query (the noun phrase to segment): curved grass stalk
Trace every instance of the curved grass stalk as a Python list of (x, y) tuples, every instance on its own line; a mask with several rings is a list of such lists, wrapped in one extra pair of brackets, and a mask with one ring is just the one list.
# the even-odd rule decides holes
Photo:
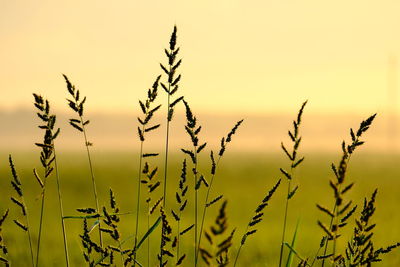
[(209, 203), (209, 198), (214, 179), (219, 165), (219, 163), (226, 150), (226, 148), (227, 144), (231, 142), (232, 137), (236, 132), (238, 128), (242, 123), (243, 119), (238, 121), (228, 134), (226, 138), (222, 138), (220, 151), (219, 151), (217, 160), (215, 161), (213, 152), (211, 151), (210, 157), (211, 159), (212, 164), (211, 173), (211, 177), (209, 185), (207, 188), (207, 190), (204, 203), (204, 207), (202, 216), (201, 221), (198, 241), (197, 246), (196, 256), (196, 260), (198, 260), (198, 255), (200, 250), (200, 246), (201, 242), (203, 229), (206, 216), (208, 208), (213, 204), (217, 202), (217, 201), (223, 197), (221, 196), (217, 197), (218, 200), (214, 199), (214, 200)]
[(31, 233), (30, 225), (29, 220), (29, 214), (28, 209), (26, 206), (25, 198), (24, 197), (22, 188), (22, 184), (19, 178), (14, 165), (11, 154), (10, 156), (9, 154), (9, 163), (13, 179), (11, 182), (12, 186), (16, 192), (20, 199), (20, 200), (15, 199), (17, 198), (11, 197), (11, 200), (15, 203), (22, 209), (22, 213), (25, 218), (26, 222), (26, 226), (17, 220), (14, 220), (15, 224), (21, 228), (23, 230), (27, 232), (29, 244), (30, 251), (31, 261), (32, 266), (35, 266), (34, 256), (33, 249)]
[[(343, 195), (351, 189), (354, 183), (352, 183), (346, 186), (344, 183), (347, 170), (351, 157), (356, 148), (360, 146), (364, 143), (360, 139), (364, 133), (368, 130), (373, 121), (376, 116), (376, 113), (360, 123), (359, 129), (355, 132), (350, 128), (350, 135), (352, 140), (351, 144), (346, 146), (346, 144), (343, 140), (342, 147), (343, 154), (340, 162), (337, 167), (332, 163), (332, 169), (336, 178), (335, 180), (331, 180), (330, 184), (334, 191), (335, 203), (334, 207), (332, 211), (317, 204), (318, 209), (327, 214), (331, 217), (329, 228), (319, 221), (318, 224), (333, 241), (332, 255), (334, 259), (340, 259), (340, 257), (336, 257), (337, 249), (337, 245), (338, 229), (346, 225), (345, 221), (354, 213), (356, 206), (352, 208), (349, 212), (345, 213), (351, 206), (351, 201), (344, 205), (343, 202)], [(327, 255), (327, 251), (329, 240), (327, 238), (324, 248), (324, 252), (322, 258), (322, 266), (324, 266)], [(345, 214), (342, 219), (338, 218), (344, 214)]]
[(257, 229), (254, 227), (263, 220), (263, 216), (264, 216), (263, 210), (268, 206), (269, 202), (269, 201), (276, 191), (279, 186), (281, 182), (280, 178), (275, 185), (268, 192), (256, 209), (253, 215), (250, 219), (248, 224), (247, 224), (245, 232), (241, 240), (241, 242), (237, 253), (235, 259), (233, 266), (234, 267), (236, 266), (241, 250), (246, 241), (248, 237), (256, 233)]

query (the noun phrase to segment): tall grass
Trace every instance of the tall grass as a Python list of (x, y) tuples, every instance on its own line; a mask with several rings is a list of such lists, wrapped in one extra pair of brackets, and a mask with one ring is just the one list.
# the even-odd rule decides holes
[(292, 188), (292, 180), (295, 178), (294, 173), (295, 169), (304, 161), (304, 157), (298, 158), (298, 151), (301, 141), (301, 137), (299, 136), (301, 121), (304, 109), (307, 103), (307, 101), (302, 104), (297, 116), (297, 119), (293, 121), (293, 130), (288, 132), (290, 139), (293, 144), (292, 150), (290, 153), (283, 143), (281, 143), (281, 147), (287, 157), (290, 161), (290, 170), (289, 172), (280, 167), (280, 170), (287, 180), (287, 192), (285, 204), (283, 226), (282, 237), (280, 250), (279, 263), (279, 267), (283, 266), (282, 265), (283, 255), (283, 251), (286, 237), (287, 219), (288, 214), (289, 210), (289, 203), (297, 191), (299, 186)]
[[(67, 99), (68, 105), (76, 114), (78, 118), (73, 118), (69, 120), (70, 125), (77, 130), (83, 134), (84, 142), (86, 150), (90, 172), (94, 200), (97, 214), (99, 211), (99, 200), (97, 190), (96, 181), (94, 173), (90, 150), (90, 148), (94, 143), (89, 142), (87, 136), (86, 130), (86, 126), (91, 122), (84, 119), (84, 105), (86, 101), (86, 96), (81, 98), (80, 92), (69, 80), (67, 76), (63, 74), (67, 87), (68, 92), (73, 99)], [(100, 229), (100, 223), (99, 225), (99, 238), (101, 247), (103, 246), (103, 242), (102, 233)]]
[(229, 144), (232, 140), (233, 135), (235, 134), (241, 124), (242, 124), (243, 120), (239, 120), (227, 135), (221, 139), (221, 146), (219, 151), (217, 160), (215, 160), (213, 151), (211, 151), (210, 156), (212, 165), (210, 170), (211, 178), (206, 194), (204, 202), (203, 212), (201, 220), (199, 236), (196, 255), (196, 260), (198, 260), (198, 255), (203, 231), (204, 223), (207, 213), (208, 208), (215, 203), (221, 199), (222, 199), (222, 195), (217, 196), (217, 197), (210, 201), (209, 199), (211, 191), (217, 171), (220, 161), (226, 150), (227, 144)]
[[(24, 222), (22, 222), (18, 219), (15, 219), (14, 222), (20, 229), (27, 233), (32, 266), (34, 266), (34, 256), (32, 240), (31, 229), (29, 221), (28, 209), (27, 209), (25, 200), (23, 192), (22, 183), (18, 175), (11, 155), (9, 155), (9, 163), (11, 171), (12, 177), (11, 184), (13, 188), (16, 193), (16, 197), (11, 196), (11, 200), (21, 209), (22, 216), (24, 217)], [(63, 225), (63, 232), (65, 229)]]
[(188, 155), (191, 160), (193, 166), (192, 170), (194, 181), (194, 241), (195, 247), (194, 245), (195, 266), (197, 266), (198, 232), (198, 206), (199, 190), (202, 184), (208, 187), (208, 184), (205, 179), (203, 175), (199, 173), (198, 166), (198, 157), (199, 153), (203, 151), (207, 144), (208, 143), (200, 143), (199, 138), (199, 134), (202, 128), (201, 126), (197, 124), (197, 119), (192, 112), (187, 101), (183, 100), (186, 110), (186, 122), (185, 129), (189, 136), (192, 144), (192, 149), (182, 149), (182, 153), (183, 152)]
[[(0, 249), (1, 247), (0, 254), (0, 262), (1, 262), (7, 267), (11, 266), (10, 265), (10, 261), (8, 258), (8, 249), (6, 244), (4, 240), (3, 231), (3, 225), (7, 218), (9, 214), (9, 209), (7, 209), (4, 213), (0, 219)], [(33, 263), (32, 266), (34, 266)]]
[(176, 76), (177, 70), (181, 64), (182, 60), (181, 59), (177, 60), (177, 56), (179, 52), (180, 48), (176, 46), (177, 44), (177, 28), (178, 27), (174, 26), (173, 31), (170, 38), (169, 45), (169, 50), (165, 49), (164, 51), (168, 59), (168, 63), (167, 67), (160, 63), (160, 67), (167, 76), (167, 82), (165, 83), (161, 82), (161, 86), (167, 94), (167, 109), (165, 145), (164, 175), (163, 190), (163, 208), (165, 206), (167, 195), (168, 158), (169, 154), (170, 125), (173, 118), (175, 105), (179, 103), (184, 97), (179, 97), (174, 100), (172, 98), (178, 90), (181, 75)]
[[(158, 156), (158, 153), (144, 153), (144, 143), (146, 139), (148, 133), (153, 131), (159, 128), (160, 124), (152, 124), (152, 119), (155, 113), (160, 109), (161, 105), (153, 106), (158, 94), (158, 88), (159, 84), (160, 76), (158, 76), (153, 84), (152, 88), (148, 90), (147, 94), (147, 98), (144, 102), (140, 101), (139, 102), (140, 107), (143, 114), (143, 118), (138, 117), (138, 121), (141, 126), (138, 127), (138, 133), (140, 141), (140, 146), (139, 163), (137, 180), (137, 184), (136, 217), (135, 226), (134, 249), (137, 245), (138, 239), (139, 221), (141, 193), (141, 183), (145, 182), (149, 187), (149, 192), (154, 191), (159, 185), (159, 183), (151, 183), (153, 178), (156, 173), (157, 169), (154, 169), (154, 171), (149, 172), (149, 167), (147, 161), (143, 168), (143, 160), (146, 158)], [(149, 223), (150, 199), (149, 195), (147, 201), (148, 226), (148, 230), (150, 226)], [(142, 174), (147, 175), (148, 180), (142, 180)], [(137, 254), (135, 249), (133, 261), (135, 266), (136, 256)], [(148, 252), (149, 254), (150, 245), (148, 242)], [(148, 257), (148, 266), (150, 261), (149, 256)]]
[(34, 175), (42, 188), (41, 197), (41, 204), (39, 224), (38, 239), (37, 245), (36, 266), (39, 266), (39, 262), (40, 248), (43, 224), (44, 217), (45, 197), (47, 180), (53, 172), (55, 170), (60, 213), (60, 217), (62, 229), (63, 241), (65, 257), (67, 266), (69, 266), (68, 246), (67, 243), (66, 231), (63, 216), (63, 208), (60, 185), (60, 181), (56, 156), (54, 141), (60, 133), (60, 129), (55, 129), (56, 116), (50, 113), (50, 106), (49, 101), (44, 99), (41, 95), (33, 94), (35, 100), (34, 104), (38, 111), (37, 115), (41, 120), (43, 124), (38, 126), (39, 128), (45, 130), (44, 138), (42, 143), (36, 143), (36, 146), (41, 148), (40, 160), (44, 170), (43, 182), (36, 170), (34, 170)]
[[(343, 255), (337, 253), (337, 241), (340, 235), (339, 230), (347, 225), (347, 221), (356, 210), (357, 206), (353, 206), (353, 202), (349, 201), (345, 202), (345, 194), (353, 187), (354, 183), (345, 184), (346, 175), (349, 163), (354, 151), (360, 146), (364, 144), (364, 142), (360, 140), (362, 136), (370, 127), (377, 114), (375, 114), (360, 123), (359, 129), (355, 132), (350, 128), (351, 143), (347, 146), (345, 141), (342, 142), (342, 155), (338, 165), (331, 164), (335, 179), (330, 181), (330, 185), (333, 190), (334, 196), (334, 206), (332, 210), (326, 208), (321, 205), (317, 205), (318, 209), (328, 215), (330, 219), (329, 227), (320, 221), (318, 221), (318, 225), (322, 228), (327, 235), (325, 244), (324, 253), (322, 256), (322, 266), (324, 266), (326, 258), (330, 258), (335, 262), (341, 262), (343, 258)], [(332, 249), (332, 253), (327, 254), (328, 245), (331, 240), (333, 242)]]
[[(375, 262), (383, 260), (384, 255), (399, 247), (399, 243), (375, 249), (373, 216), (376, 209), (377, 190), (373, 191), (371, 197), (364, 199), (362, 210), (358, 212), (357, 200), (351, 200), (348, 193), (355, 184), (348, 179), (348, 166), (354, 151), (364, 144), (364, 133), (371, 127), (376, 115), (371, 116), (362, 122), (357, 130), (350, 129), (351, 142), (342, 142), (342, 152), (338, 164), (332, 164), (333, 178), (328, 183), (333, 192), (333, 204), (331, 209), (317, 203), (317, 209), (329, 218), (317, 220), (322, 233), (322, 241), (318, 244), (295, 249), (295, 240), (303, 234), (297, 226), (290, 243), (287, 233), (292, 222), (290, 212), (296, 207), (290, 202), (298, 191), (296, 171), (304, 159), (299, 152), (301, 141), (300, 130), (304, 108), (308, 102), (303, 103), (293, 123), (293, 129), (289, 130), (290, 146), (281, 143), (281, 147), (289, 162), (289, 167), (278, 169), (283, 179), (279, 179), (268, 189), (254, 210), (239, 210), (250, 217), (246, 225), (234, 225), (229, 218), (228, 202), (224, 195), (228, 182), (220, 181), (225, 185), (219, 193), (213, 188), (221, 158), (244, 120), (239, 120), (221, 141), (218, 153), (210, 149), (210, 171), (204, 172), (199, 162), (203, 160), (202, 153), (208, 149), (207, 142), (200, 141), (201, 125), (191, 109), (189, 98), (175, 97), (181, 77), (176, 72), (182, 61), (177, 59), (179, 51), (177, 44), (177, 29), (175, 25), (169, 41), (169, 49), (164, 49), (169, 64), (160, 66), (168, 78), (163, 82), (162, 76), (157, 76), (145, 99), (138, 102), (141, 114), (138, 118), (139, 156), (137, 167), (136, 187), (130, 193), (136, 201), (132, 206), (133, 211), (121, 212), (117, 200), (117, 194), (109, 188), (108, 204), (100, 206), (90, 149), (93, 144), (87, 140), (86, 127), (89, 123), (85, 118), (83, 112), (86, 100), (64, 74), (69, 96), (68, 105), (75, 113), (75, 117), (69, 120), (70, 125), (83, 134), (88, 162), (95, 207), (76, 208), (78, 214), (64, 215), (60, 180), (54, 142), (60, 131), (55, 127), (56, 116), (51, 114), (49, 101), (34, 93), (34, 104), (42, 123), (39, 127), (45, 131), (43, 141), (35, 144), (41, 149), (40, 159), (43, 169), (42, 175), (34, 168), (34, 175), (41, 189), (39, 213), (39, 218), (28, 217), (28, 206), (23, 195), (22, 182), (18, 177), (11, 155), (8, 160), (11, 169), (13, 194), (11, 198), (13, 208), (19, 209), (14, 224), (27, 233), (29, 244), (25, 249), (31, 256), (30, 266), (39, 266), (42, 238), (45, 233), (55, 237), (57, 233), (46, 232), (44, 226), (47, 180), (54, 171), (57, 181), (57, 191), (66, 266), (70, 265), (65, 223), (66, 219), (78, 220), (82, 228), (78, 238), (83, 259), (87, 266), (152, 266), (156, 264), (161, 267), (168, 266), (240, 266), (248, 239), (260, 232), (264, 221), (278, 219), (268, 215), (268, 207), (271, 203), (272, 197), (279, 194), (284, 179), (287, 187), (283, 194), (285, 202), (281, 211), (283, 215), (281, 240), (275, 244), (264, 244), (265, 254), (271, 254), (275, 247), (279, 252), (279, 260), (276, 265), (299, 266), (330, 265), (334, 267), (370, 266)], [(180, 125), (186, 132), (190, 140), (190, 146), (182, 149), (183, 157), (180, 172), (168, 177), (170, 170), (169, 147), (171, 124), (175, 109), (180, 102), (184, 105), (186, 118), (185, 125)], [(154, 115), (161, 109), (161, 105), (156, 103), (159, 85), (167, 94), (167, 110), (163, 177), (159, 180), (156, 159), (159, 153), (147, 150), (149, 133), (161, 128), (159, 124), (153, 121)], [(0, 219), (0, 262), (10, 267), (12, 256), (8, 251), (9, 246), (16, 246), (11, 242), (5, 242), (3, 233), (7, 226), (6, 221), (10, 213), (7, 208)], [(28, 221), (34, 219), (39, 219), (36, 255), (34, 259), (34, 238)], [(177, 188), (173, 190), (167, 187), (171, 177), (177, 178)], [(354, 230), (348, 239), (343, 233), (344, 227)], [(314, 257), (303, 256), (303, 250), (313, 250)], [(120, 227), (123, 220), (129, 223), (129, 231)], [(134, 213), (134, 222), (128, 222), (127, 217)], [(239, 240), (234, 239), (237, 232), (243, 233)], [(147, 223), (145, 227), (140, 219), (145, 216)], [(211, 215), (218, 202), (221, 207)], [(156, 188), (163, 188), (159, 197)], [(97, 228), (99, 234), (94, 237), (93, 231)], [(160, 238), (150, 238), (159, 232)], [(173, 203), (172, 197), (175, 203), (170, 208), (166, 203)], [(210, 218), (215, 218), (212, 224), (208, 224)], [(141, 249), (144, 243), (148, 249)]]

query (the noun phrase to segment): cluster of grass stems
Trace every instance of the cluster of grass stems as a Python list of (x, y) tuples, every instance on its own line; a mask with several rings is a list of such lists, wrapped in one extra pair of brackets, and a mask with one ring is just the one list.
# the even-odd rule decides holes
[[(296, 262), (298, 266), (370, 266), (374, 262), (381, 261), (381, 256), (398, 247), (399, 243), (376, 249), (373, 243), (373, 232), (375, 225), (370, 221), (375, 209), (376, 189), (368, 200), (366, 198), (357, 218), (357, 205), (347, 197), (354, 184), (346, 176), (351, 156), (363, 144), (362, 137), (372, 124), (376, 114), (361, 122), (357, 130), (350, 129), (350, 143), (343, 142), (339, 164), (332, 164), (333, 179), (328, 182), (333, 192), (332, 208), (317, 204), (317, 208), (326, 217), (315, 221), (321, 229), (321, 243), (316, 245), (315, 256), (305, 257), (294, 248), (297, 234), (297, 225), (290, 243), (287, 236), (288, 228), (292, 226), (289, 217), (291, 207), (290, 203), (299, 189), (297, 170), (305, 159), (301, 156), (301, 123), (307, 101), (303, 103), (288, 133), (290, 145), (281, 144), (282, 151), (288, 159), (288, 166), (280, 168), (281, 176), (267, 192), (250, 216), (249, 223), (241, 228), (229, 227), (227, 213), (228, 202), (221, 193), (215, 194), (212, 189), (218, 174), (218, 168), (229, 144), (243, 122), (239, 119), (221, 140), (219, 149), (209, 151), (209, 162), (201, 164), (210, 166), (205, 170), (200, 168), (200, 154), (206, 151), (207, 143), (201, 140), (202, 127), (184, 96), (176, 97), (181, 76), (178, 72), (182, 62), (179, 58), (180, 49), (177, 45), (177, 29), (175, 25), (166, 52), (167, 64), (160, 64), (162, 74), (157, 75), (144, 100), (140, 100), (137, 133), (140, 144), (138, 166), (138, 173), (131, 176), (138, 184), (132, 200), (134, 212), (120, 212), (114, 193), (110, 188), (108, 205), (101, 208), (90, 148), (93, 144), (88, 140), (87, 129), (90, 122), (84, 115), (85, 98), (67, 76), (63, 75), (69, 96), (67, 104), (75, 116), (69, 120), (70, 125), (82, 134), (92, 186), (93, 197), (91, 206), (77, 209), (78, 214), (64, 216), (61, 188), (61, 178), (58, 171), (55, 141), (61, 131), (56, 126), (56, 115), (51, 113), (49, 101), (37, 94), (33, 94), (34, 102), (40, 122), (39, 126), (44, 132), (43, 141), (35, 144), (40, 148), (41, 169), (33, 169), (33, 175), (40, 187), (40, 218), (31, 218), (24, 196), (23, 184), (11, 155), (9, 161), (13, 194), (10, 198), (13, 209), (17, 210), (18, 217), (10, 219), (9, 209), (5, 210), (0, 219), (0, 262), (10, 267), (12, 256), (8, 254), (7, 243), (3, 236), (5, 220), (11, 220), (26, 234), (30, 257), (26, 266), (41, 266), (40, 258), (44, 256), (41, 250), (42, 237), (45, 233), (43, 225), (45, 210), (47, 180), (55, 175), (57, 183), (57, 192), (65, 261), (63, 265), (70, 266), (69, 254), (65, 221), (72, 218), (81, 220), (82, 232), (79, 236), (83, 259), (88, 266), (202, 266), (238, 266), (241, 252), (248, 241), (260, 228), (271, 199), (282, 187), (286, 185), (281, 242), (277, 266), (292, 266)], [(191, 145), (181, 149), (183, 158), (181, 172), (174, 177), (168, 176), (169, 156), (169, 142), (175, 110), (179, 105), (186, 111), (186, 123), (184, 127)], [(165, 147), (163, 153), (148, 150), (147, 145), (153, 134), (161, 128), (153, 119), (163, 107), (158, 98), (160, 87), (167, 97)], [(135, 215), (131, 233), (121, 233), (118, 226), (130, 213)], [(354, 222), (353, 235), (349, 240), (342, 240), (341, 231)], [(220, 205), (214, 223), (206, 227), (211, 209)], [(181, 247), (182, 241), (190, 231), (193, 236), (192, 247)], [(164, 154), (163, 170), (160, 178), (156, 158)], [(178, 188), (172, 189), (167, 187), (169, 180), (179, 177)], [(234, 243), (234, 233), (243, 231), (239, 244)], [(38, 220), (39, 227), (37, 231), (30, 226), (30, 220)], [(146, 216), (147, 225), (141, 225), (139, 218), (142, 214)], [(150, 254), (153, 246), (160, 249), (156, 255)], [(345, 242), (345, 249), (341, 252), (338, 242)], [(193, 206), (193, 215), (186, 209), (189, 204)], [(174, 202), (166, 201), (174, 197)], [(170, 207), (166, 203), (176, 203)], [(138, 260), (145, 259), (145, 263)]]

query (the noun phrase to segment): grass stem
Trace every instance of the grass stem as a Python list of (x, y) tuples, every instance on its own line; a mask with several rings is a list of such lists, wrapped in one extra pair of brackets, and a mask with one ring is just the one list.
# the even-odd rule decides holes
[(62, 229), (63, 239), (64, 251), (65, 255), (66, 265), (68, 267), (70, 266), (68, 248), (68, 246), (64, 218), (63, 204), (61, 190), (59, 174), (57, 160), (55, 148), (54, 149), (54, 156), (55, 160), (54, 161), (56, 177), (57, 189), (59, 203), (60, 217)]

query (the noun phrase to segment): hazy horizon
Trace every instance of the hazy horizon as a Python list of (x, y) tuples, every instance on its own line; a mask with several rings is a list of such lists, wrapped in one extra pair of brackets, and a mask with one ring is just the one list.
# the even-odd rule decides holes
[[(280, 143), (288, 141), (287, 132), (297, 112), (297, 108), (293, 107), (292, 112), (256, 114), (251, 113), (233, 114), (194, 112), (203, 128), (200, 138), (208, 143), (208, 149), (218, 150), (220, 139), (230, 130), (237, 120), (244, 119), (244, 123), (239, 129), (229, 149), (234, 151), (251, 152), (275, 152), (280, 150)], [(359, 114), (331, 113), (318, 114), (310, 112), (307, 105), (304, 115), (301, 133), (303, 137), (302, 146), (303, 151), (326, 152), (339, 151), (341, 142), (349, 139), (349, 128), (357, 129), (361, 121), (374, 113)], [(139, 146), (137, 131), (138, 123), (136, 118), (139, 111), (138, 105), (135, 110), (129, 113), (124, 112), (114, 113), (87, 111), (86, 118), (91, 121), (87, 128), (89, 140), (95, 144), (94, 150), (136, 151)], [(32, 150), (35, 142), (41, 141), (43, 133), (37, 127), (39, 120), (32, 108), (13, 111), (0, 111), (0, 124), (4, 126), (0, 132), (0, 150), (8, 152), (15, 150)], [(361, 150), (389, 153), (399, 152), (400, 137), (395, 123), (400, 121), (400, 117), (394, 117), (383, 113), (378, 115), (374, 123), (365, 138), (367, 144)], [(83, 143), (81, 134), (74, 129), (68, 124), (68, 120), (73, 114), (66, 110), (62, 112), (57, 112), (57, 125), (62, 129), (56, 145), (63, 150), (70, 151), (81, 150)], [(182, 107), (179, 107), (172, 122), (171, 137), (171, 148), (179, 152), (182, 147), (189, 146), (189, 138), (184, 130), (185, 119)], [(161, 129), (150, 135), (146, 147), (162, 152), (164, 145), (164, 130), (165, 120), (162, 110), (155, 118), (154, 123), (161, 123)]]

